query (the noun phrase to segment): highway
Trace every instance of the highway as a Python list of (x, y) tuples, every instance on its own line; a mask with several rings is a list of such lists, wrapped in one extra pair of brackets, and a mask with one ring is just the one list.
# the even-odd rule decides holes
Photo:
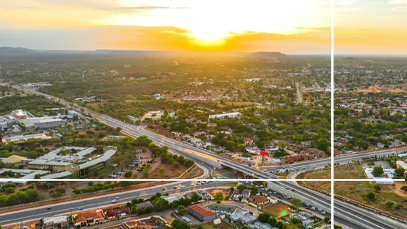
[[(300, 162), (292, 164), (280, 166), (264, 166), (260, 167), (269, 171), (283, 170), (282, 169), (292, 168), (296, 171), (303, 171), (307, 169), (322, 168), (327, 165), (331, 165), (331, 158), (324, 158), (326, 159), (321, 159), (302, 162)], [(387, 149), (385, 150), (377, 151), (369, 153), (363, 153), (347, 155), (342, 156), (338, 157), (338, 156), (334, 158), (334, 163), (345, 164), (354, 161), (362, 160), (362, 158), (371, 157), (376, 155), (379, 156), (385, 156), (397, 154), (401, 150), (399, 149)]]
[[(39, 207), (27, 209), (0, 214), (0, 221), (2, 226), (39, 219), (45, 217), (62, 214), (70, 214), (71, 212), (80, 211), (79, 208), (90, 209), (106, 207), (115, 204), (125, 203), (130, 201), (135, 198), (149, 198), (154, 194), (158, 192), (171, 194), (178, 193), (183, 193), (195, 190), (199, 190), (205, 188), (218, 187), (216, 186), (229, 187), (221, 185), (229, 182), (219, 182), (221, 181), (204, 183), (203, 185), (191, 186), (191, 184), (197, 182), (191, 181), (186, 181), (182, 182), (179, 182), (167, 184), (159, 184), (153, 187), (128, 191), (120, 193), (108, 194), (101, 196), (86, 198), (74, 201), (66, 201), (61, 203), (49, 205), (44, 205), (44, 207)], [(117, 197), (119, 197), (118, 202), (114, 203), (110, 202)], [(180, 187), (185, 185), (185, 188)], [(177, 187), (177, 190), (172, 188)]]
[[(137, 136), (145, 135), (152, 139), (156, 144), (169, 146), (169, 150), (173, 153), (184, 156), (189, 158), (192, 152), (197, 153), (211, 160), (215, 160), (225, 166), (244, 173), (252, 177), (260, 179), (278, 179), (269, 173), (262, 172), (253, 168), (221, 157), (217, 155), (181, 142), (163, 136), (143, 129), (143, 127), (137, 126), (122, 122), (105, 115), (94, 112), (84, 108), (84, 112), (88, 113), (101, 122), (116, 128), (118, 127), (132, 135)], [(406, 228), (404, 224), (402, 225), (395, 221), (388, 220), (388, 221), (382, 219), (379, 215), (364, 211), (354, 206), (349, 206), (335, 199), (335, 214), (338, 219), (351, 225), (354, 225), (350, 228)], [(274, 181), (280, 185), (285, 185), (292, 189), (297, 193), (300, 193), (303, 198), (306, 198), (312, 202), (330, 209), (331, 202), (330, 198), (326, 197), (319, 193), (314, 192), (291, 182), (283, 181)], [(342, 163), (354, 160), (359, 157), (367, 157), (364, 155), (352, 155), (339, 158), (336, 162), (343, 161)], [(307, 162), (308, 163), (316, 162), (321, 167), (325, 164), (330, 164), (330, 159), (325, 159), (323, 160)], [(360, 222), (365, 226), (356, 227), (351, 221), (356, 220)], [(67, 106), (71, 105), (60, 98), (61, 103)], [(32, 93), (41, 94), (48, 97), (51, 96), (35, 91)], [(304, 164), (298, 164), (294, 166), (298, 166), (305, 167)], [(76, 110), (81, 107), (76, 106)]]

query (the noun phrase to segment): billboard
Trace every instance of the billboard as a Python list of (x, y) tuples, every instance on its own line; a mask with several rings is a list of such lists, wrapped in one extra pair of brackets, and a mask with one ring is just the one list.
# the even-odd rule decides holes
[(268, 152), (257, 150), (257, 154), (264, 155), (266, 155), (267, 157), (268, 153)]

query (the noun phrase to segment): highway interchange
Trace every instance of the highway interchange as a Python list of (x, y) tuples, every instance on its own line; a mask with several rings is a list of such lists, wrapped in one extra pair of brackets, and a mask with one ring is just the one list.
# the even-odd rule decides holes
[[(202, 155), (206, 155), (211, 158), (216, 158), (222, 165), (241, 172), (258, 179), (278, 179), (269, 173), (260, 171), (246, 165), (226, 159), (202, 149), (197, 148), (192, 146), (163, 136), (146, 130), (140, 126), (136, 126), (126, 123), (120, 121), (84, 108), (85, 112), (102, 122), (113, 127), (118, 127), (130, 134), (136, 136), (146, 135), (157, 144), (168, 146), (171, 152), (193, 160), (197, 163), (202, 163), (194, 158), (189, 157), (188, 154), (192, 151), (200, 153)], [(371, 212), (367, 212), (354, 206), (349, 205), (335, 199), (335, 221), (351, 228), (387, 228), (407, 228), (407, 224), (402, 224)], [(325, 207), (330, 209), (331, 203), (331, 199), (319, 193), (312, 191), (288, 181), (276, 180), (279, 185), (285, 185), (289, 188), (300, 194), (308, 201)], [(322, 167), (331, 163), (330, 159), (325, 159), (290, 165), (295, 169), (298, 168), (302, 170), (306, 168), (314, 168)], [(368, 156), (361, 154), (354, 154), (356, 155), (344, 156), (334, 160), (338, 163), (347, 163), (353, 160), (357, 160)], [(394, 154), (396, 150), (385, 150), (374, 155), (387, 155)], [(41, 94), (48, 97), (53, 97), (36, 91), (29, 91), (32, 93)], [(71, 105), (67, 102), (60, 99), (61, 103), (67, 106)], [(203, 168), (210, 169), (213, 167), (205, 163)], [(90, 200), (86, 200), (86, 204), (95, 204)], [(0, 222), (2, 222), (3, 215), (0, 215)], [(38, 212), (38, 214), (46, 214), (46, 212)], [(273, 169), (282, 169), (277, 166)], [(76, 109), (81, 108), (76, 105)], [(59, 210), (57, 208), (53, 210)], [(330, 212), (325, 213), (330, 214)]]

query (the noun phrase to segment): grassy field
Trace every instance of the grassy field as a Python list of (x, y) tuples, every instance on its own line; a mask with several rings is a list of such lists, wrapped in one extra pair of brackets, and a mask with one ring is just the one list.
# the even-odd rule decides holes
[[(340, 182), (336, 181), (334, 185), (335, 189), (335, 194), (346, 198), (351, 199), (370, 206), (377, 209), (381, 209), (382, 211), (386, 211), (396, 216), (403, 218), (407, 218), (407, 203), (402, 201), (404, 200), (401, 196), (397, 195), (393, 190), (385, 185), (380, 185), (382, 189), (380, 192), (375, 192), (374, 185), (375, 187), (375, 183), (369, 181), (363, 182)], [(369, 192), (373, 192), (376, 197), (372, 200), (370, 200), (364, 196)], [(387, 207), (385, 204), (386, 201), (392, 201), (396, 204), (391, 207)], [(395, 209), (396, 205), (401, 205), (401, 209)]]
[[(234, 229), (234, 227), (222, 221), (221, 222), (221, 223), (216, 225), (212, 222), (204, 224), (203, 225), (203, 229)], [(196, 229), (198, 227), (196, 226), (194, 227), (192, 227), (192, 229)]]
[[(277, 217), (275, 218), (280, 218), (288, 215), (292, 212), (288, 209), (289, 206), (283, 203), (276, 203), (261, 209), (261, 211), (270, 213), (271, 215)], [(284, 216), (282, 213), (284, 210), (286, 213)]]
[[(403, 218), (407, 218), (407, 202), (402, 203), (403, 198), (393, 191), (393, 188), (391, 188), (386, 185), (380, 185), (382, 189), (379, 193), (374, 190), (375, 183), (367, 180), (366, 181), (352, 182), (335, 182), (334, 186), (336, 195), (362, 203), (389, 213)], [(340, 167), (335, 169), (335, 178), (338, 179), (355, 178), (362, 179), (366, 179), (363, 175), (363, 169), (361, 165), (351, 165)], [(326, 170), (324, 171), (320, 171), (307, 174), (303, 177), (306, 179), (330, 179), (330, 170)], [(330, 192), (330, 182), (303, 182), (307, 185), (322, 191)], [(373, 200), (369, 200), (365, 195), (370, 192), (373, 192), (376, 196)], [(386, 201), (392, 201), (396, 204), (390, 208), (385, 205)], [(402, 205), (400, 209), (395, 208), (396, 205)]]
[(222, 185), (228, 186), (233, 185), (231, 186), (235, 186), (239, 183), (237, 182), (232, 182), (223, 184)]
[(363, 167), (359, 164), (354, 164), (356, 165), (351, 165), (339, 167), (340, 168), (335, 168), (334, 173), (334, 178), (337, 179), (366, 179), (365, 175), (364, 177), (364, 172)]

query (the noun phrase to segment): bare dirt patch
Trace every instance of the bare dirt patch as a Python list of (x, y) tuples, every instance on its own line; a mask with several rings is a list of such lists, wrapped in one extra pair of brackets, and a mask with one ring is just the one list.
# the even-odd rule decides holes
[[(271, 215), (276, 217), (277, 218), (285, 217), (291, 213), (293, 213), (287, 208), (290, 207), (286, 204), (282, 203), (277, 203), (272, 205), (271, 205), (261, 209), (261, 211), (270, 213)], [(286, 213), (284, 216), (282, 213), (284, 210)]]
[[(167, 179), (176, 178), (180, 176), (180, 175), (188, 168), (182, 165), (181, 165), (177, 168), (176, 168), (169, 164), (161, 163), (156, 167), (156, 168), (151, 171), (150, 170), (150, 174), (146, 176), (141, 177), (143, 178), (150, 179)], [(161, 174), (159, 173), (159, 169), (164, 169), (164, 172)]]
[(407, 198), (407, 193), (401, 190), (400, 188), (403, 186), (407, 186), (407, 183), (405, 182), (394, 182), (395, 186), (394, 188), (392, 185), (386, 185), (388, 188), (398, 195), (404, 198)]

